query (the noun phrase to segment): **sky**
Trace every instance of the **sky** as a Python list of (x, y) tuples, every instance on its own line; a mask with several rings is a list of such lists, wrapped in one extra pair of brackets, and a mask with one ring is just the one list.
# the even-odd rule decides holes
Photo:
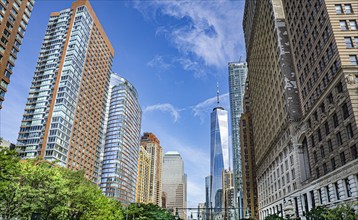
[[(240, 60), (244, 61), (246, 56), (245, 51), (242, 24), (244, 5), (244, 0), (203, 0), (181, 1), (167, 0), (155, 1), (91, 0), (91, 4), (115, 50), (115, 55), (112, 70), (128, 80), (136, 87), (139, 95), (139, 101), (143, 112), (142, 119), (142, 132), (152, 132), (158, 137), (165, 152), (174, 150), (180, 153), (184, 161), (185, 171), (188, 176), (188, 207), (197, 207), (199, 202), (205, 202), (205, 178), (210, 172), (210, 113), (216, 105), (216, 87), (218, 81), (219, 85), (221, 105), (229, 111), (228, 78), (228, 72), (227, 63)], [(0, 115), (0, 137), (15, 143), (17, 138), (25, 105), (50, 13), (62, 10), (71, 6), (72, 1), (64, 0), (36, 0), (35, 5), (16, 64)]]

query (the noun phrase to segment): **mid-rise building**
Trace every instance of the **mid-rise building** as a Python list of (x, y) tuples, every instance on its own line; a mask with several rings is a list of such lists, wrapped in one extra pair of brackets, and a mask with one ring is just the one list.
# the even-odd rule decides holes
[(106, 196), (114, 198), (118, 200), (123, 204), (128, 205), (136, 200), (136, 189), (138, 170), (138, 156), (140, 141), (141, 117), (142, 113), (139, 105), (137, 92), (135, 88), (130, 82), (116, 74), (112, 73), (111, 77), (115, 83), (111, 89), (110, 96), (110, 102), (105, 139), (104, 155), (102, 165), (101, 182), (100, 186), (103, 192)]
[(235, 219), (235, 206), (234, 201), (235, 203), (234, 188), (234, 176), (233, 171), (229, 169), (230, 170), (223, 170), (222, 174), (223, 194), (222, 202), (224, 210), (222, 216), (223, 214), (223, 219), (228, 220)]
[(145, 150), (143, 146), (140, 146), (138, 157), (138, 173), (136, 189), (136, 202), (139, 203), (149, 203), (150, 187), (150, 181), (151, 155)]
[(105, 131), (104, 126), (108, 90), (110, 81), (111, 69), (114, 51), (112, 46), (89, 2), (85, 0), (76, 0), (69, 9), (51, 13), (31, 86), (22, 121), (18, 138), (17, 146), (19, 150), (19, 155), (23, 158), (32, 158), (39, 157), (51, 161), (57, 161), (61, 165), (74, 170), (84, 170), (85, 177), (99, 184), (100, 174), (102, 143)]
[(217, 91), (217, 106), (213, 110), (211, 114), (211, 135), (210, 139), (211, 149), (210, 172), (211, 178), (210, 199), (210, 203), (212, 210), (212, 218), (215, 219), (222, 214), (222, 210), (223, 206), (222, 202), (223, 198), (223, 192), (222, 173), (225, 169), (229, 169), (230, 164), (229, 159), (229, 152), (228, 129), (228, 113), (224, 108), (220, 106), (219, 97), (219, 91)]
[(178, 214), (181, 219), (186, 219), (186, 212), (185, 208), (187, 207), (186, 200), (186, 184), (187, 186), (186, 177), (184, 171), (184, 162), (181, 157), (179, 153), (175, 151), (170, 151), (165, 153), (163, 159), (162, 187), (162, 191), (166, 196), (166, 208), (174, 210), (178, 209)]
[(247, 75), (247, 64), (238, 62), (231, 62), (228, 64), (229, 78), (230, 105), (231, 121), (231, 126), (232, 148), (233, 167), (234, 177), (234, 185), (235, 195), (236, 199), (234, 200), (236, 209), (235, 216), (236, 214), (238, 218), (242, 218), (243, 214), (242, 210), (242, 192), (243, 188), (242, 179), (242, 166), (241, 161), (240, 138), (240, 117), (243, 110), (243, 100), (245, 88), (245, 84)]
[(252, 121), (251, 106), (249, 90), (250, 89), (246, 88), (244, 99), (244, 111), (241, 115), (240, 122), (240, 137), (241, 155), (242, 155), (241, 159), (243, 166), (242, 165), (243, 181), (243, 212), (245, 218), (251, 218), (258, 219), (258, 209), (257, 186), (256, 175), (255, 152), (253, 138), (253, 128)]
[(10, 78), (13, 73), (13, 69), (19, 52), (32, 11), (34, 6), (35, 0), (0, 0), (0, 31), (1, 35), (0, 46), (0, 110), (2, 107), (3, 102), (5, 99), (5, 93), (7, 92), (9, 83), (10, 83)]
[(16, 148), (15, 144), (11, 143), (11, 142), (6, 140), (2, 138), (0, 138), (0, 147), (2, 147), (7, 148), (11, 150), (15, 150), (15, 146)]
[(159, 140), (154, 134), (149, 132), (146, 132), (142, 135), (141, 140), (141, 144), (150, 155), (151, 156), (150, 175), (149, 203), (153, 203), (153, 204), (161, 206), (162, 204), (162, 179), (163, 157), (163, 151)]

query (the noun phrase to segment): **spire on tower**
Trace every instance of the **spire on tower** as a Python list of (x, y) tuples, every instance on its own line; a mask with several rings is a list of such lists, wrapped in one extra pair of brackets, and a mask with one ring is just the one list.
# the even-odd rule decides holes
[(217, 81), (217, 106), (218, 108), (220, 103), (219, 96), (219, 84)]

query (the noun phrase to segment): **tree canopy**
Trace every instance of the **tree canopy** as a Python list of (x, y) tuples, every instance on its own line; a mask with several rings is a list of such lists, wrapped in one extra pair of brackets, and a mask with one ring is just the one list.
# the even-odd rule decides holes
[(103, 195), (99, 187), (85, 178), (83, 171), (73, 171), (57, 165), (53, 163), (39, 159), (29, 160), (20, 160), (16, 152), (8, 149), (0, 147), (0, 217), (5, 220), (14, 219), (74, 219), (109, 220), (136, 219), (167, 220), (174, 219), (172, 215), (166, 210), (151, 204), (147, 205), (143, 204), (132, 204), (127, 207), (122, 206), (119, 201), (109, 198)]

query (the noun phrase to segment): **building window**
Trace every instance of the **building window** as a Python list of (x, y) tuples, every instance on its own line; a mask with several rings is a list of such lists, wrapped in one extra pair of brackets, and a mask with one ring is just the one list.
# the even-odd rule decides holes
[(343, 144), (341, 134), (339, 131), (336, 135), (336, 136), (337, 145), (339, 146)]
[(331, 202), (330, 195), (329, 186), (325, 186), (327, 198), (328, 203), (329, 202)]
[(320, 141), (322, 141), (322, 137), (320, 128), (318, 128), (317, 132), (319, 142)]
[(339, 189), (337, 181), (335, 184), (334, 182), (335, 193), (336, 191), (336, 196), (337, 200), (340, 200)]
[(319, 168), (317, 166), (316, 171), (316, 177), (319, 178), (320, 176)]
[(358, 37), (354, 37), (355, 48), (358, 48)]
[(339, 93), (343, 92), (343, 86), (342, 82), (338, 82), (336, 86), (337, 92)]
[(311, 143), (312, 147), (315, 147), (314, 135), (312, 135), (311, 138)]
[(346, 20), (340, 20), (340, 26), (341, 30), (347, 30), (347, 24)]
[(345, 39), (346, 48), (353, 48), (353, 43), (351, 37), (347, 37), (343, 38)]
[(336, 4), (335, 6), (336, 14), (343, 14), (343, 12), (342, 5), (340, 4)]
[(333, 152), (333, 147), (331, 139), (328, 139), (327, 143), (329, 151), (329, 152)]
[(334, 113), (332, 117), (333, 118), (333, 122), (335, 128), (336, 127), (339, 125), (338, 117), (336, 113)]
[(332, 93), (330, 93), (327, 98), (328, 98), (328, 100), (330, 104), (333, 103), (333, 97)]
[(295, 171), (294, 167), (291, 171), (292, 177), (292, 179), (295, 179)]
[(345, 165), (346, 163), (346, 159), (345, 154), (346, 153), (342, 152), (340, 154), (341, 165)]
[(317, 152), (315, 150), (313, 153), (315, 163), (317, 163), (318, 159), (317, 156)]
[(356, 20), (349, 20), (350, 28), (350, 30), (357, 30), (357, 24)]
[(324, 158), (325, 157), (325, 153), (324, 148), (322, 145), (320, 148), (321, 158)]
[(327, 120), (325, 123), (325, 134), (328, 135), (330, 133), (329, 124)]
[(348, 138), (349, 139), (353, 138), (354, 135), (351, 123), (346, 126), (346, 127)]
[(320, 204), (323, 204), (322, 199), (322, 193), (321, 189), (322, 188), (318, 189), (319, 200)]
[(349, 55), (349, 60), (351, 65), (358, 65), (358, 62), (357, 55)]
[(349, 117), (349, 112), (347, 103), (344, 103), (342, 106), (343, 118), (346, 119)]
[(357, 159), (358, 158), (358, 154), (356, 145), (353, 145), (352, 147), (351, 145), (351, 149), (352, 159)]
[(324, 174), (327, 174), (328, 170), (327, 168), (327, 164), (325, 163), (323, 163), (323, 170)]
[(346, 186), (347, 197), (352, 197), (352, 192), (351, 187), (349, 183), (349, 179), (347, 177), (345, 180), (344, 178), (345, 188)]
[(335, 170), (336, 169), (336, 165), (335, 160), (334, 158), (331, 158), (331, 162), (332, 170)]
[(345, 13), (345, 14), (349, 14), (353, 13), (352, 7), (351, 4), (346, 4), (344, 5)]

